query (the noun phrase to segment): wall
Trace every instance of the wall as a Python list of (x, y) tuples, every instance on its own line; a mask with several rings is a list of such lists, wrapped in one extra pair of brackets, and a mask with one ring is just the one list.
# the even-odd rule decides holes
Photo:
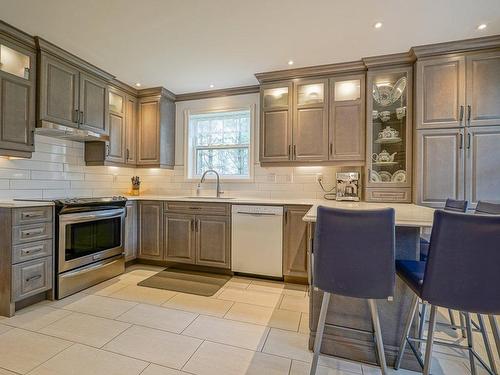
[[(197, 111), (236, 108), (255, 106), (257, 115), (254, 134), (254, 158), (258, 161), (258, 115), (258, 94), (241, 95), (182, 102), (177, 102), (176, 119), (176, 166), (174, 170), (166, 170), (154, 168), (85, 167), (83, 143), (35, 135), (35, 150), (32, 159), (16, 159), (0, 158), (0, 199), (17, 198), (50, 198), (80, 196), (84, 197), (126, 194), (131, 188), (130, 178), (138, 174), (143, 182), (141, 188), (141, 194), (179, 195), (194, 195), (197, 182), (186, 181), (184, 174), (184, 110)], [(316, 174), (323, 174), (326, 185), (332, 186), (337, 168), (333, 167), (275, 167), (263, 168), (256, 162), (254, 166), (254, 177), (252, 182), (222, 182), (222, 188), (226, 196), (237, 196), (271, 198), (285, 197), (290, 198), (320, 198), (324, 194), (316, 182)], [(203, 183), (202, 194), (210, 195), (214, 193), (214, 183)], [(359, 170), (359, 168), (343, 168), (349, 170)]]

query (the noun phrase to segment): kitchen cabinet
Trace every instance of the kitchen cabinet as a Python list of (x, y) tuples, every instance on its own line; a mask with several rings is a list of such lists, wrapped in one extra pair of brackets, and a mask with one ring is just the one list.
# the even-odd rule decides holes
[(500, 124), (500, 93), (498, 89), (500, 82), (500, 50), (491, 52), (472, 52), (449, 56), (427, 58), (417, 61), (416, 106), (417, 104), (416, 121), (416, 129), (445, 128), (452, 128), (466, 126), (477, 126), (496, 125)]
[(365, 74), (357, 74), (353, 75), (331, 78), (329, 82), (330, 86), (329, 143), (329, 160), (336, 161), (359, 161), (363, 162), (365, 158)]
[(222, 203), (175, 202), (166, 202), (165, 207), (165, 260), (169, 262), (193, 264), (201, 266), (205, 266), (230, 269), (231, 262), (230, 224), (229, 205)]
[(411, 202), (412, 172), (412, 79), (413, 75), (411, 65), (401, 67), (386, 67), (370, 69), (367, 75), (367, 105), (366, 152), (365, 201), (402, 202)]
[(110, 86), (108, 90), (108, 98), (109, 116), (108, 120), (109, 128), (109, 141), (105, 142), (99, 141), (91, 141), (85, 142), (85, 157), (86, 165), (112, 165), (119, 166), (130, 165), (135, 166), (136, 162), (136, 145), (137, 125), (136, 121), (137, 113), (137, 99), (133, 96), (126, 93), (125, 92)]
[(163, 260), (164, 256), (163, 245), (163, 202), (159, 201), (140, 201), (138, 204), (138, 259), (157, 260)]
[(292, 160), (301, 161), (322, 161), (328, 159), (328, 79), (313, 79), (307, 80), (294, 81), (294, 97), (293, 104), (294, 108), (292, 138)]
[(130, 261), (136, 259), (137, 255), (137, 242), (138, 230), (137, 226), (138, 222), (137, 213), (137, 202), (133, 201), (128, 201), (125, 208), (126, 210), (125, 222), (124, 235), (124, 243), (125, 261)]
[(283, 274), (285, 278), (290, 277), (297, 279), (307, 280), (308, 275), (307, 238), (307, 223), (302, 220), (304, 216), (310, 208), (309, 206), (285, 206), (284, 211), (283, 249)]
[(36, 56), (34, 49), (15, 40), (0, 30), (0, 156), (30, 157), (34, 149), (35, 108)]
[(175, 161), (175, 104), (173, 100), (173, 94), (165, 93), (167, 91), (163, 89), (158, 91), (156, 95), (150, 95), (150, 92), (143, 93), (139, 99), (138, 120), (137, 153), (137, 167), (152, 167), (173, 168)]
[(40, 78), (38, 84), (39, 105), (38, 109), (39, 127), (44, 122), (86, 130), (99, 134), (108, 134), (108, 82), (112, 76), (90, 64), (40, 38), (36, 38), (39, 50), (39, 62)]

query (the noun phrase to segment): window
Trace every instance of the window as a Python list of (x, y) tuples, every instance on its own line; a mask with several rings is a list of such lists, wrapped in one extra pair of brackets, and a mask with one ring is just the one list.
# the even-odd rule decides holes
[(188, 114), (188, 178), (199, 178), (207, 169), (214, 169), (225, 179), (249, 179), (251, 175), (251, 143), (252, 115), (250, 109), (241, 110), (224, 111), (194, 114)]

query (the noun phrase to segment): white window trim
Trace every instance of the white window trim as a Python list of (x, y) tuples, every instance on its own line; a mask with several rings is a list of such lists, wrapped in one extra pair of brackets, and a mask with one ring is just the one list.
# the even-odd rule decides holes
[[(201, 176), (194, 175), (190, 174), (193, 169), (192, 163), (194, 162), (194, 149), (192, 146), (192, 140), (189, 134), (189, 119), (191, 115), (208, 114), (213, 113), (242, 111), (249, 110), (250, 114), (250, 132), (249, 155), (249, 176), (235, 177), (237, 176), (220, 176), (221, 181), (228, 182), (232, 182), (249, 183), (254, 182), (255, 156), (255, 123), (256, 105), (253, 104), (249, 106), (239, 107), (212, 108), (204, 110), (202, 109), (198, 109), (194, 111), (187, 109), (184, 110), (184, 174), (186, 182), (199, 182)], [(215, 179), (215, 177), (212, 173), (206, 176), (208, 180)]]

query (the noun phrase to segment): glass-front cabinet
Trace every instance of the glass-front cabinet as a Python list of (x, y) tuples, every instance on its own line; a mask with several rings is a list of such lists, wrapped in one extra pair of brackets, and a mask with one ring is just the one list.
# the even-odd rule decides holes
[(412, 99), (412, 67), (404, 67), (369, 71), (367, 77), (367, 128), (366, 183), (365, 200), (370, 201), (411, 202), (411, 157), (412, 115), (411, 111)]

